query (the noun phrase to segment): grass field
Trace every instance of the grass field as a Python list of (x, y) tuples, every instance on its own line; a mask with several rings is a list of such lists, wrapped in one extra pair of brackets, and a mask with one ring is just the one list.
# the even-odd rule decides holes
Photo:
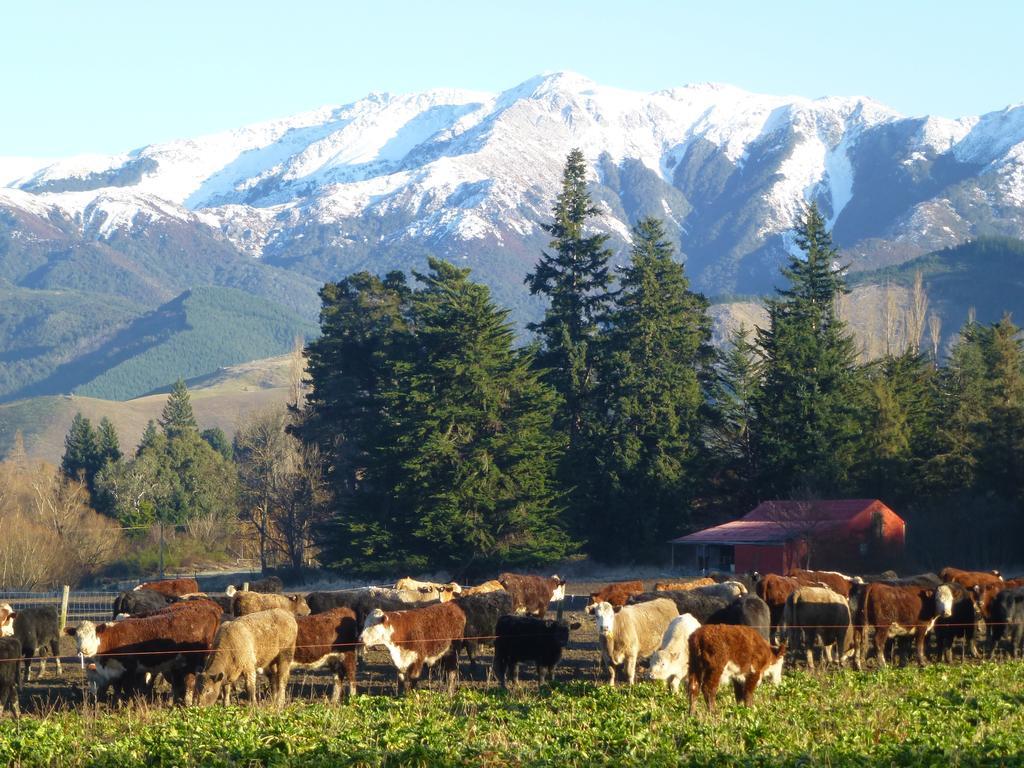
[(453, 696), (422, 690), (403, 699), (368, 695), (337, 707), (319, 703), (296, 703), (283, 710), (244, 707), (173, 710), (141, 707), (101, 713), (70, 711), (0, 723), (0, 764), (37, 765), (181, 766), (186, 765), (563, 765), (865, 766), (870, 765), (986, 766), (1024, 765), (1024, 663), (1006, 662), (824, 674), (788, 673), (780, 686), (759, 688), (753, 709), (740, 708), (722, 691), (717, 714), (709, 716), (701, 706), (697, 718), (689, 718), (685, 696), (672, 697), (658, 684), (646, 682), (629, 690), (580, 681), (557, 683), (538, 692), (532, 682), (509, 694), (496, 690), (465, 690)]

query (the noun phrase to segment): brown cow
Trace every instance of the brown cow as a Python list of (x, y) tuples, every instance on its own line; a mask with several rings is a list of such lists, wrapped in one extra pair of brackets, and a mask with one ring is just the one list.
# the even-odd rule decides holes
[(805, 586), (826, 586), (834, 592), (844, 597), (849, 598), (852, 586), (863, 582), (858, 577), (852, 578), (834, 571), (822, 571), (798, 569), (791, 569), (788, 575), (798, 581)]
[(454, 691), (457, 672), (458, 641), (463, 638), (466, 621), (466, 615), (456, 602), (446, 602), (415, 609), (385, 612), (375, 608), (367, 617), (360, 639), (368, 647), (381, 645), (386, 648), (398, 673), (399, 693), (405, 693), (407, 680), (410, 688), (415, 688), (424, 666), (430, 667), (440, 659), (448, 679), (448, 692)]
[(781, 576), (777, 574), (768, 573), (761, 576), (756, 583), (756, 593), (769, 607), (771, 626), (771, 636), (775, 638), (783, 620), (785, 603), (790, 594), (803, 585), (797, 578)]
[(100, 688), (115, 683), (122, 685), (133, 680), (137, 674), (162, 672), (171, 681), (174, 699), (179, 702), (190, 703), (194, 692), (196, 676), (203, 666), (220, 624), (221, 611), (216, 605), (199, 602), (187, 602), (173, 605), (146, 618), (129, 618), (121, 621), (98, 624), (85, 620), (74, 628), (66, 628), (65, 633), (73, 637), (80, 655), (91, 657), (97, 656), (95, 681)]
[(590, 594), (590, 601), (587, 606), (603, 602), (608, 602), (614, 607), (621, 607), (625, 605), (629, 597), (644, 592), (643, 582), (638, 580), (611, 583), (597, 591)]
[(298, 628), (293, 665), (311, 669), (328, 666), (335, 675), (331, 699), (334, 704), (340, 700), (343, 677), (347, 679), (349, 698), (356, 694), (356, 650), (358, 633), (355, 612), (348, 608), (336, 608), (323, 613), (296, 618)]
[(498, 579), (501, 584), (513, 597), (513, 609), (517, 612), (523, 612), (543, 618), (550, 602), (564, 599), (565, 593), (565, 581), (556, 575), (546, 578), (537, 576), (508, 573), (502, 573)]
[(945, 567), (939, 573), (940, 579), (945, 583), (957, 583), (972, 591), (976, 586), (982, 589), (988, 586), (993, 585), (1005, 586), (1004, 578), (997, 571), (985, 572), (961, 570), (953, 567)]
[(734, 625), (705, 625), (695, 630), (689, 637), (689, 661), (688, 684), (690, 715), (695, 715), (698, 692), (702, 692), (709, 712), (714, 712), (717, 691), (722, 682), (732, 681), (737, 702), (750, 707), (757, 686), (764, 675), (775, 684), (780, 681), (786, 646), (784, 642), (775, 649), (755, 630), (749, 627)]
[(715, 584), (715, 580), (709, 577), (698, 578), (676, 581), (657, 582), (654, 586), (654, 591), (682, 591), (694, 589), (699, 587), (708, 586)]
[(990, 584), (983, 587), (978, 587), (973, 590), (978, 597), (978, 604), (983, 618), (987, 620), (989, 618), (991, 605), (994, 599), (999, 593), (1005, 589), (1013, 589), (1019, 587), (1024, 586), (1024, 578), (1013, 578), (994, 584)]
[(891, 636), (911, 635), (915, 637), (918, 664), (925, 665), (925, 639), (939, 618), (948, 618), (953, 612), (953, 592), (947, 584), (934, 588), (926, 588), (907, 586), (891, 586), (880, 583), (872, 583), (865, 587), (856, 611), (855, 630), (855, 639), (858, 650), (854, 658), (859, 669), (866, 654), (866, 634), (869, 627), (874, 629), (874, 644), (880, 666), (886, 666), (885, 651), (886, 640)]
[(171, 597), (178, 597), (199, 592), (199, 587), (195, 578), (177, 578), (143, 583), (133, 588), (136, 590), (152, 590)]

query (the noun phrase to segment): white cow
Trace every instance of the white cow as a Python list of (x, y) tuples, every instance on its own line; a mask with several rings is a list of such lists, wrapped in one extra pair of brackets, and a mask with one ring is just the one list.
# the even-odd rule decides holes
[(670, 623), (663, 636), (660, 648), (650, 658), (649, 676), (653, 680), (665, 680), (672, 693), (678, 693), (682, 682), (686, 680), (689, 670), (689, 654), (688, 643), (690, 635), (702, 625), (691, 614), (687, 613), (676, 617)]

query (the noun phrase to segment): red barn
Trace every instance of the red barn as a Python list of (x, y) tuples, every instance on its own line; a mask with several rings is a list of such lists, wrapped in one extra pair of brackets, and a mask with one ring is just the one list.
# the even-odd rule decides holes
[[(674, 563), (688, 564), (702, 571), (730, 571), (741, 573), (753, 570), (785, 574), (792, 568), (851, 569), (886, 566), (902, 553), (905, 542), (905, 521), (878, 499), (844, 499), (840, 500), (784, 500), (763, 502), (741, 519), (671, 540)], [(685, 547), (690, 557), (676, 558), (677, 547)]]

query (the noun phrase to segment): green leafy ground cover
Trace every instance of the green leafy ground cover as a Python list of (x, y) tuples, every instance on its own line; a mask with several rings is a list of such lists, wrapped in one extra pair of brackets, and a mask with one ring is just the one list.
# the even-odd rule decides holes
[(336, 707), (318, 703), (296, 703), (281, 711), (240, 707), (177, 710), (138, 708), (99, 713), (66, 712), (0, 723), (0, 764), (139, 766), (227, 765), (588, 765), (843, 766), (898, 765), (959, 766), (1024, 765), (1024, 663), (1010, 662), (815, 675), (799, 672), (787, 675), (781, 686), (760, 689), (753, 709), (739, 708), (723, 690), (716, 715), (687, 716), (685, 697), (671, 697), (661, 686), (646, 682), (629, 691), (581, 682), (561, 683), (537, 693), (531, 683), (514, 693), (465, 689), (453, 697), (424, 690), (403, 699), (361, 696), (353, 703)]

